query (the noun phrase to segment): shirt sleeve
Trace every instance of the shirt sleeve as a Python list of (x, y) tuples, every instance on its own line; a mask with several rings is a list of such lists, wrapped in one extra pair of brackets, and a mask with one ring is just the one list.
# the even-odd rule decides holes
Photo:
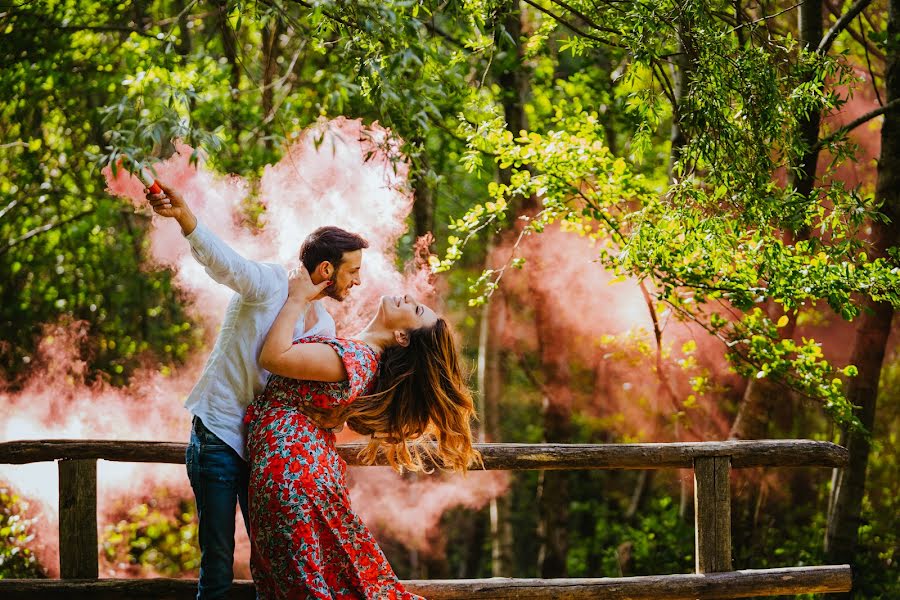
[(229, 287), (249, 302), (263, 301), (279, 291), (279, 276), (274, 265), (264, 264), (247, 259), (236, 252), (203, 224), (198, 222), (194, 230), (186, 236), (194, 257), (205, 269), (212, 279)]

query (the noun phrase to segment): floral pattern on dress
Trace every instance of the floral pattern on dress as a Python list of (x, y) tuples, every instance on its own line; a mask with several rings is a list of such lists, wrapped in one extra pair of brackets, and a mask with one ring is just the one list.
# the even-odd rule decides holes
[(405, 591), (373, 536), (352, 509), (345, 479), (347, 466), (336, 452), (334, 432), (320, 427), (299, 409), (307, 403), (322, 409), (344, 406), (372, 390), (378, 365), (377, 355), (369, 346), (354, 340), (310, 336), (294, 343), (327, 343), (335, 349), (345, 365), (349, 380), (338, 382), (301, 381), (275, 375), (271, 376), (264, 391), (251, 404), (245, 420), (249, 426), (247, 439), (250, 467), (249, 506), (251, 538), (251, 570), (259, 599), (374, 600), (415, 600), (421, 597)]

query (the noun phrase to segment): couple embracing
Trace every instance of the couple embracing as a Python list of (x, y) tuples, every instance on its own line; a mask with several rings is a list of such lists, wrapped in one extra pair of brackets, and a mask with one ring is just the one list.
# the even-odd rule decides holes
[[(198, 221), (177, 191), (162, 184), (163, 194), (147, 196), (157, 214), (178, 221), (194, 255), (212, 278), (234, 290), (219, 334), (202, 374), (185, 403), (194, 420), (185, 462), (198, 509), (201, 561), (197, 600), (225, 598), (233, 579), (235, 507), (239, 504), (251, 541), (251, 570), (260, 600), (280, 598), (343, 599), (419, 598), (403, 588), (371, 533), (352, 510), (345, 480), (346, 465), (336, 452), (334, 430), (346, 425), (369, 438), (361, 460), (371, 463), (381, 451), (395, 468), (423, 470), (426, 455), (440, 467), (462, 472), (481, 459), (472, 446), (470, 422), (475, 412), (448, 323), (407, 295), (383, 296), (368, 325), (352, 338), (336, 338), (334, 320), (318, 300), (328, 296), (341, 302), (360, 281), (362, 254), (368, 244), (362, 237), (335, 227), (318, 228), (303, 242), (300, 252), (301, 267), (289, 272), (280, 265), (253, 262), (239, 255)], [(432, 439), (435, 446), (421, 446)]]

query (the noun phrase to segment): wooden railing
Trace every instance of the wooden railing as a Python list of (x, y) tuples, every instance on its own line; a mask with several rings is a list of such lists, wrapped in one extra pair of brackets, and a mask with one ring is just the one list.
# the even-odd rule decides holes
[[(551, 598), (555, 599), (684, 600), (849, 591), (852, 583), (849, 565), (815, 566), (734, 571), (732, 567), (730, 477), (731, 468), (774, 467), (846, 467), (849, 458), (845, 449), (830, 443), (806, 440), (759, 440), (688, 443), (573, 445), (551, 444), (479, 444), (486, 470), (561, 469), (636, 469), (693, 468), (695, 487), (695, 574), (685, 574), (614, 578), (552, 579), (417, 580), (404, 582), (409, 590), (433, 600), (469, 598), (518, 599)], [(155, 442), (75, 440), (0, 442), (0, 464), (20, 464), (58, 460), (59, 476), (60, 580), (0, 580), (0, 599), (62, 598), (155, 598), (190, 599), (196, 594), (196, 579), (98, 579), (98, 550), (96, 496), (96, 460), (183, 464), (186, 444)], [(249, 600), (255, 597), (252, 581), (237, 581), (229, 597)], [(360, 444), (339, 445), (339, 452), (349, 465), (356, 465)]]

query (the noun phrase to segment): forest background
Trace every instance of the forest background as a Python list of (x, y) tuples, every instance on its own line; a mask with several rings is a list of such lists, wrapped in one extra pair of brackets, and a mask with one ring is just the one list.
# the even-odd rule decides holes
[[(851, 450), (850, 468), (833, 474), (803, 469), (735, 474), (735, 568), (852, 562), (859, 599), (898, 596), (900, 372), (894, 311), (900, 301), (900, 196), (900, 0), (711, 1), (523, 0), (305, 2), (301, 0), (92, 2), (61, 0), (6, 3), (0, 9), (0, 413), (9, 424), (41, 379), (59, 382), (54, 404), (35, 425), (54, 438), (53, 422), (87, 393), (129, 388), (146, 370), (172, 376), (209, 350), (214, 335), (170, 269), (153, 263), (149, 249), (150, 215), (107, 192), (101, 167), (154, 163), (150, 151), (178, 138), (194, 147), (206, 168), (250, 181), (239, 225), (252, 232), (266, 226), (267, 208), (253, 182), (282, 157), (300, 131), (339, 115), (385, 126), (400, 141), (413, 202), (407, 228), (396, 247), (398, 265), (415, 260), (414, 242), (424, 236), (443, 306), (459, 330), (481, 409), (480, 435), (489, 441), (590, 443), (799, 437), (839, 442)], [(694, 561), (690, 473), (527, 472), (511, 475), (500, 492), (455, 508), (446, 505), (416, 541), (373, 524), (401, 578), (607, 576), (691, 572)], [(136, 490), (109, 512), (101, 534), (104, 571), (136, 575), (197, 573), (192, 497), (163, 488)], [(41, 550), (41, 509), (9, 479), (0, 483), (0, 577), (43, 576), (54, 572)], [(4, 440), (22, 433), (4, 426)]]

